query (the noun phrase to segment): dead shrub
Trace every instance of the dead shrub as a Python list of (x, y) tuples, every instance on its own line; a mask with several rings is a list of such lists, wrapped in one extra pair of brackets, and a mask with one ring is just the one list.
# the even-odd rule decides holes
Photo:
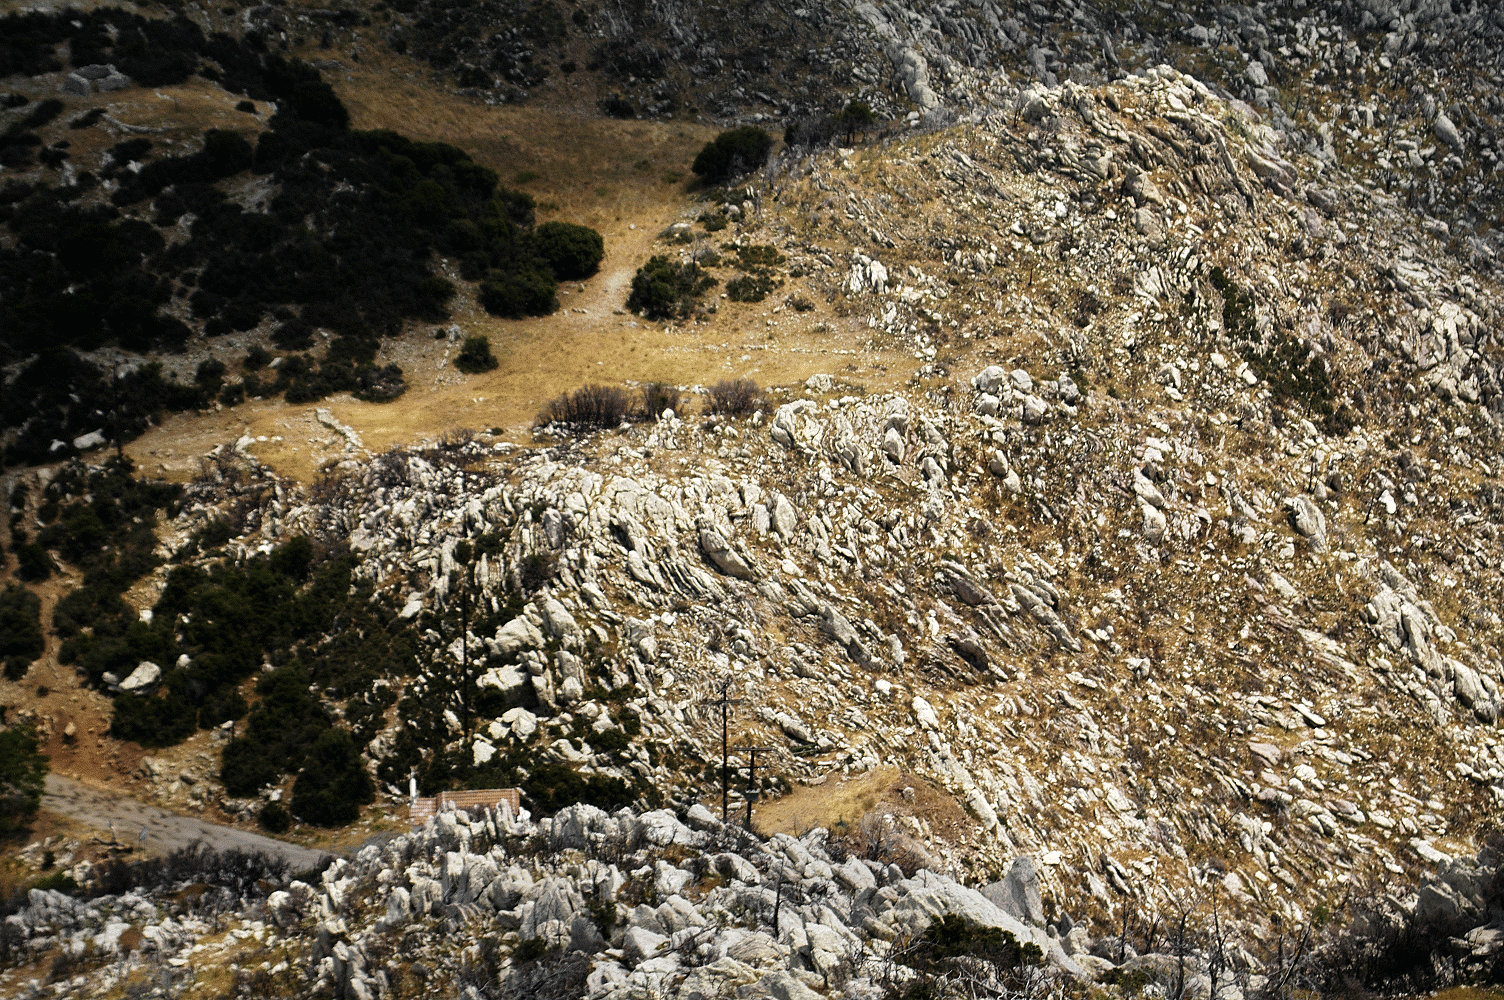
[(737, 416), (749, 413), (764, 406), (765, 398), (760, 387), (752, 379), (741, 378), (732, 380), (722, 380), (708, 389), (707, 412), (714, 414), (721, 414)]
[(629, 411), (630, 401), (627, 392), (618, 386), (587, 385), (557, 397), (545, 406), (536, 419), (539, 425), (558, 423), (587, 427), (610, 428), (620, 424)]
[(666, 409), (672, 409), (678, 416), (682, 406), (682, 394), (677, 387), (663, 383), (651, 382), (641, 386), (641, 405), (644, 419), (656, 419)]

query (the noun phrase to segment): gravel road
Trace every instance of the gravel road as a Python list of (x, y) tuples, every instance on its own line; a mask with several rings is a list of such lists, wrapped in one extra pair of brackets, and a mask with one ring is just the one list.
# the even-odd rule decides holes
[(112, 794), (55, 774), (48, 774), (42, 807), (104, 830), (113, 829), (119, 843), (139, 846), (148, 853), (165, 854), (200, 840), (216, 850), (235, 848), (267, 852), (286, 859), (296, 871), (317, 867), (324, 853), (249, 832), (165, 811), (130, 798)]

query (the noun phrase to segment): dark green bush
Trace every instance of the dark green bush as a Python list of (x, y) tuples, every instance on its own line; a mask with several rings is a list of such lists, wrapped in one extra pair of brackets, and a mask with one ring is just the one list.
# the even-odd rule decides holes
[(262, 808), (258, 815), (259, 826), (274, 834), (285, 834), (292, 826), (292, 816), (280, 802), (271, 802)]
[(48, 758), (41, 754), (34, 732), (27, 726), (12, 726), (0, 731), (0, 835), (9, 835), (24, 827), (39, 807), (44, 789)]
[(1305, 408), (1330, 434), (1343, 435), (1351, 429), (1354, 417), (1350, 408), (1339, 408), (1337, 395), (1326, 360), (1315, 353), (1309, 345), (1294, 335), (1277, 328), (1261, 337), (1258, 328), (1255, 301), (1251, 293), (1238, 287), (1220, 266), (1210, 272), (1210, 281), (1223, 298), (1222, 322), (1225, 334), (1236, 344), (1240, 354), (1253, 370), (1264, 379), (1277, 403), (1295, 403)]
[(774, 280), (764, 275), (744, 274), (727, 282), (726, 287), (727, 296), (731, 301), (748, 302), (762, 302), (774, 287)]
[(773, 144), (773, 139), (766, 131), (755, 126), (747, 126), (722, 133), (704, 146), (693, 162), (690, 170), (708, 182), (715, 183), (763, 167)]
[(590, 745), (596, 752), (609, 753), (620, 753), (629, 749), (630, 741), (622, 729), (616, 728), (589, 735), (587, 738)]
[(479, 289), (479, 302), (489, 313), (508, 318), (549, 315), (558, 309), (557, 280), (548, 271), (535, 267), (526, 267), (515, 271), (490, 270)]
[(534, 249), (539, 259), (549, 266), (556, 278), (568, 280), (585, 278), (596, 273), (605, 254), (603, 239), (598, 232), (587, 227), (564, 222), (550, 221), (537, 227), (533, 233)]
[(641, 386), (641, 396), (642, 414), (645, 419), (656, 419), (667, 409), (672, 409), (676, 415), (681, 412), (682, 402), (682, 395), (679, 389), (675, 386), (657, 382), (649, 382)]
[(707, 275), (696, 263), (677, 263), (662, 255), (655, 255), (634, 276), (630, 295), (627, 302), (628, 308), (651, 319), (672, 319), (687, 317), (694, 307), (697, 298), (716, 284), (716, 279)]
[(562, 764), (545, 764), (536, 768), (522, 784), (521, 789), (532, 808), (540, 815), (550, 815), (567, 806), (581, 802), (594, 805), (608, 812), (630, 805), (637, 799), (629, 785), (621, 779), (594, 774), (586, 778)]
[(455, 367), (468, 374), (477, 374), (496, 369), (500, 364), (491, 351), (489, 338), (483, 335), (475, 335), (467, 338), (454, 361)]
[(116, 697), (113, 708), (110, 735), (117, 739), (133, 741), (147, 748), (160, 748), (174, 745), (190, 737), (197, 729), (197, 713), (195, 707), (186, 697), (172, 690), (166, 690), (154, 696), (142, 697), (127, 694)]
[(38, 596), (12, 582), (0, 594), (0, 658), (5, 659), (5, 675), (12, 680), (19, 680), (29, 665), (43, 654), (45, 645), (41, 622), (41, 602)]
[(600, 102), (601, 110), (610, 117), (621, 119), (630, 119), (636, 116), (636, 108), (630, 101), (617, 94), (612, 94)]
[(359, 816), (359, 807), (374, 800), (375, 788), (363, 765), (358, 747), (347, 730), (331, 728), (324, 731), (310, 749), (302, 771), (294, 784), (290, 810), (303, 821), (322, 826), (335, 826), (349, 823)]
[(201, 362), (198, 366), (195, 373), (195, 383), (211, 395), (218, 393), (224, 382), (224, 376), (227, 370), (226, 363), (211, 357)]

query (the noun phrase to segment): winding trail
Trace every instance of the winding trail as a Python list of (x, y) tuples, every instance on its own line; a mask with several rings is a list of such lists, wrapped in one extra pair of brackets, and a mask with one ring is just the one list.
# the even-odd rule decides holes
[(169, 812), (131, 798), (109, 793), (56, 774), (47, 774), (43, 808), (104, 830), (113, 829), (119, 844), (139, 846), (150, 854), (166, 854), (200, 840), (215, 850), (239, 849), (265, 852), (286, 859), (296, 872), (316, 867), (326, 854), (258, 834)]

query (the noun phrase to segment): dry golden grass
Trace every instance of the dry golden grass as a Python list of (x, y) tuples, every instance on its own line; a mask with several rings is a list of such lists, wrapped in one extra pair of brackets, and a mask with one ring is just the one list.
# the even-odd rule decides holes
[[(370, 450), (378, 451), (459, 429), (502, 428), (513, 441), (529, 442), (532, 419), (548, 400), (588, 382), (662, 381), (680, 385), (710, 384), (722, 378), (749, 377), (764, 385), (799, 384), (815, 373), (830, 372), (877, 389), (897, 387), (912, 373), (915, 361), (899, 351), (864, 352), (858, 364), (833, 352), (857, 350), (870, 334), (863, 323), (835, 316), (823, 302), (813, 313), (772, 312), (783, 299), (797, 293), (823, 298), (798, 278), (761, 304), (724, 301), (708, 324), (665, 325), (624, 313), (633, 274), (655, 252), (672, 252), (654, 243), (657, 233), (700, 212), (700, 196), (685, 178), (695, 153), (717, 131), (711, 126), (675, 121), (617, 121), (595, 113), (594, 82), (584, 77), (563, 77), (529, 105), (490, 107), (428, 84), (421, 65), (392, 53), (367, 49), (360, 62), (325, 71), (359, 128), (390, 128), (419, 140), (451, 142), (539, 201), (539, 220), (556, 218), (592, 226), (604, 235), (608, 253), (597, 276), (561, 287), (559, 314), (516, 322), (489, 316), (466, 295), (455, 303), (453, 319), (467, 335), (488, 335), (502, 367), (479, 376), (463, 376), (450, 365), (454, 345), (432, 339), (433, 326), (416, 327), (385, 346), (380, 360), (401, 364), (412, 388), (395, 405), (364, 404), (342, 395), (306, 407), (265, 400), (210, 414), (172, 416), (127, 449), (143, 469), (181, 482), (193, 476), (202, 453), (247, 434), (268, 439), (252, 446), (253, 453), (285, 475), (310, 482), (341, 449), (317, 443), (331, 434), (312, 419), (320, 405), (357, 430)], [(164, 137), (187, 142), (209, 127), (250, 129), (251, 117), (233, 109), (239, 98), (198, 79), (178, 87), (127, 90), (111, 105), (114, 116), (132, 124), (173, 127)], [(237, 360), (256, 338), (241, 335), (212, 342), (208, 347), (227, 360)], [(106, 128), (84, 130), (91, 156), (119, 139)], [(339, 54), (306, 47), (294, 53), (313, 62)], [(69, 118), (101, 98), (69, 109)]]
[[(844, 777), (832, 774), (821, 785), (805, 785), (780, 798), (765, 801), (754, 810), (754, 826), (764, 837), (781, 832), (797, 836), (816, 827), (831, 829), (842, 822), (854, 825), (866, 814), (875, 810), (923, 818), (938, 835), (957, 842), (975, 825), (967, 816), (963, 807), (948, 793), (924, 779), (894, 767), (882, 767), (866, 773)], [(915, 789), (915, 802), (906, 802), (901, 794), (904, 786)]]

